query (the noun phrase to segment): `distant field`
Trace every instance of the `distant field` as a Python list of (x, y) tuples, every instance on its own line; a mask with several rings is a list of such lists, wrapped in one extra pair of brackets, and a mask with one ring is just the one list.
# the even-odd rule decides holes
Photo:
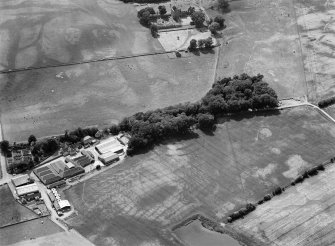
[(335, 223), (335, 188), (335, 166), (331, 165), (326, 171), (321, 173), (317, 176), (307, 179), (302, 183), (285, 191), (285, 193), (260, 206), (253, 212), (244, 218), (233, 223), (233, 227), (237, 230), (244, 232), (264, 242), (272, 245), (293, 246), (301, 245), (306, 246), (318, 246), (335, 245), (335, 239), (334, 233)]
[(335, 40), (335, 21), (334, 17), (335, 13), (335, 2), (327, 0), (296, 0), (296, 8), (303, 53), (304, 64), (308, 86), (308, 96), (310, 100), (316, 102), (322, 99), (335, 95), (335, 86), (334, 82), (335, 72), (335, 58), (334, 54)]
[(215, 66), (214, 62), (216, 54), (203, 54), (199, 57), (195, 56), (188, 58), (170, 59), (165, 55), (159, 55), (120, 60), (116, 61), (102, 62), (64, 67), (44, 69), (0, 75), (0, 90), (1, 120), (5, 138), (12, 141), (26, 140), (29, 135), (46, 136), (53, 134), (63, 133), (65, 129), (72, 129), (79, 126), (98, 125), (102, 126), (119, 120), (136, 112), (167, 106), (182, 102), (199, 100), (209, 89), (214, 81), (213, 77)]
[(195, 212), (199, 212), (218, 219), (222, 218), (229, 212), (248, 202), (255, 202), (276, 186), (287, 184), (300, 172), (333, 156), (335, 148), (335, 127), (321, 116), (318, 112), (310, 108), (301, 107), (270, 114), (248, 115), (223, 119), (213, 136), (201, 133), (195, 138), (160, 145), (148, 153), (125, 159), (124, 163), (66, 191), (65, 195), (79, 213), (78, 217), (68, 220), (69, 224), (94, 243), (98, 245), (110, 245), (112, 241), (116, 245), (151, 245), (171, 245), (170, 226)]
[(15, 200), (10, 189), (7, 184), (5, 185), (1, 185), (0, 188), (0, 209), (1, 213), (0, 220), (0, 227), (9, 225), (33, 219), (40, 217), (32, 211), (15, 201)]
[[(63, 231), (61, 228), (54, 223), (48, 218), (44, 216), (44, 218), (37, 219), (25, 222), (15, 225), (3, 228), (0, 229), (0, 245), (9, 245), (23, 241), (28, 240), (34, 239)], [(48, 240), (47, 244), (41, 244), (44, 245), (50, 245)]]
[(47, 235), (29, 240), (30, 239), (13, 244), (12, 246), (34, 246), (38, 245), (43, 246), (49, 245), (56, 246), (70, 246), (74, 245), (83, 246), (93, 246), (93, 244), (87, 240), (77, 233), (72, 231), (68, 232), (63, 231), (65, 232), (60, 232), (48, 235)]
[(158, 41), (151, 37), (150, 31), (139, 24), (135, 7), (131, 4), (125, 4), (118, 0), (99, 1), (95, 0), (70, 0), (60, 1), (42, 0), (32, 1), (24, 0), (22, 1), (1, 1), (0, 6), (0, 70), (37, 66), (42, 66), (61, 63), (75, 62), (112, 56), (129, 55), (163, 50)]
[[(260, 73), (264, 75), (267, 82), (277, 91), (279, 98), (300, 97), (306, 95), (306, 86), (304, 74), (304, 69), (297, 28), (295, 15), (294, 6), (291, 0), (244, 0), (242, 1), (230, 1), (230, 6), (231, 12), (223, 14), (226, 21), (227, 28), (222, 33), (223, 37), (217, 75), (219, 77), (226, 77), (245, 72), (249, 74), (255, 74)], [(208, 13), (214, 17), (220, 12), (208, 8)], [(204, 6), (210, 7), (214, 1), (203, 1), (209, 3)]]

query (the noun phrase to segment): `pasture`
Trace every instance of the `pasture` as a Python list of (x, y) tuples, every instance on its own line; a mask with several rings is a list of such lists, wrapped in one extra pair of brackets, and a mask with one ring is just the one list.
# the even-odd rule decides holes
[(65, 191), (66, 196), (79, 214), (67, 220), (68, 224), (73, 227), (95, 244), (104, 245), (178, 245), (170, 232), (170, 227), (194, 213), (200, 213), (219, 220), (245, 203), (257, 201), (278, 185), (284, 185), (288, 183), (306, 168), (327, 160), (334, 155), (335, 145), (335, 127), (313, 109), (306, 106), (292, 109), (264, 113), (239, 115), (222, 119), (213, 135), (206, 135), (201, 132), (192, 137), (164, 143), (143, 154), (125, 159), (121, 164)]
[[(264, 78), (277, 93), (279, 98), (300, 97), (305, 96), (307, 92), (304, 73), (304, 67), (298, 33), (295, 15), (295, 7), (292, 0), (246, 0), (242, 1), (230, 1), (230, 12), (223, 14), (226, 21), (227, 28), (222, 31), (222, 37), (218, 64), (217, 77), (224, 77), (231, 76), (245, 72), (246, 73), (255, 75), (259, 73), (264, 75)], [(214, 1), (204, 1), (209, 15), (213, 17), (223, 13), (209, 8)]]
[(0, 89), (1, 121), (5, 139), (13, 141), (25, 141), (31, 133), (39, 137), (62, 133), (67, 129), (72, 129), (79, 126), (83, 127), (93, 125), (105, 126), (119, 120), (134, 113), (167, 106), (182, 102), (199, 100), (209, 89), (214, 81), (215, 61), (216, 54), (209, 53), (189, 58), (177, 59), (169, 59), (167, 55), (159, 55), (134, 58), (62, 67), (33, 70), (0, 75)]
[(0, 227), (8, 226), (9, 225), (19, 223), (25, 221), (31, 220), (39, 217), (38, 215), (24, 206), (18, 203), (14, 198), (10, 189), (7, 184), (0, 186), (0, 209), (1, 213), (0, 220)]
[[(0, 245), (9, 245), (23, 241), (36, 239), (37, 238), (46, 236), (64, 231), (57, 225), (53, 222), (47, 217), (39, 218), (3, 228), (0, 229)], [(53, 241), (48, 241), (47, 244), (52, 242)], [(35, 241), (30, 241), (33, 242)]]
[(24, 0), (22, 1), (1, 1), (0, 6), (0, 70), (38, 66), (56, 65), (60, 63), (77, 62), (114, 56), (131, 55), (163, 50), (158, 41), (151, 37), (150, 31), (139, 24), (135, 7), (131, 4), (125, 4), (117, 0), (100, 1), (94, 0), (74, 0), (56, 1), (46, 0), (30, 1)]
[(302, 183), (288, 189), (281, 195), (274, 198), (270, 201), (258, 206), (256, 210), (244, 218), (233, 223), (233, 227), (237, 230), (244, 232), (268, 244), (272, 245), (295, 246), (299, 245), (310, 246), (317, 246), (334, 245), (335, 241), (334, 232), (335, 223), (334, 219), (335, 213), (334, 205), (335, 185), (335, 165), (330, 165), (325, 172), (321, 172), (317, 176), (309, 178)]
[(298, 22), (302, 46), (304, 65), (308, 87), (308, 97), (311, 101), (315, 102), (328, 97), (334, 96), (335, 90), (334, 80), (335, 72), (335, 58), (334, 54), (335, 36), (335, 21), (334, 17), (335, 13), (335, 5), (334, 1), (322, 0), (297, 0), (296, 6), (297, 14), (297, 24)]

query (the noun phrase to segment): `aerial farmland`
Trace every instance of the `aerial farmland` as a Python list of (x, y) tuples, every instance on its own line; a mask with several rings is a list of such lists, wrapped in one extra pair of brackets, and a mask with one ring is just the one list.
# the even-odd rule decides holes
[[(0, 182), (0, 245), (31, 246), (35, 245), (168, 246), (199, 246), (334, 245), (333, 199), (335, 164), (334, 32), (335, 2), (327, 0), (76, 0), (50, 1), (6, 0), (0, 2)], [(37, 213), (39, 207), (45, 208), (44, 213)]]

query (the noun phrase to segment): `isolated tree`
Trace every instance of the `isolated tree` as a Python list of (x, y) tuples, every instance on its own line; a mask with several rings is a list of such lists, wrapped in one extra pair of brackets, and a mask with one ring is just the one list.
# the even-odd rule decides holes
[(205, 44), (205, 39), (199, 39), (198, 42), (198, 48), (201, 48), (199, 49), (204, 48)]
[(144, 12), (149, 12), (150, 16), (151, 15), (155, 14), (155, 10), (151, 7), (147, 7), (145, 8), (144, 8), (138, 11), (138, 15), (137, 13), (138, 18), (141, 18), (143, 16)]
[(209, 25), (209, 29), (212, 34), (216, 34), (217, 32), (220, 28), (220, 24), (216, 22), (214, 22)]
[(6, 155), (9, 153), (9, 142), (6, 140), (4, 140), (0, 142), (0, 148), (3, 154)]
[(180, 9), (177, 8), (176, 7), (172, 13), (172, 18), (177, 22), (179, 22), (181, 18), (182, 14)]
[(221, 28), (225, 26), (224, 25), (225, 19), (220, 15), (219, 15), (214, 18), (214, 22), (217, 22), (220, 26)]
[(202, 27), (205, 20), (205, 14), (201, 11), (197, 11), (193, 13), (191, 17), (196, 27)]
[(145, 26), (148, 26), (150, 23), (150, 13), (147, 11), (145, 11), (140, 18), (140, 23)]
[(164, 5), (160, 5), (158, 8), (160, 15), (165, 15), (167, 12), (166, 7)]
[(229, 3), (228, 0), (218, 0), (218, 8), (221, 9), (225, 9), (229, 7)]
[(158, 34), (158, 28), (156, 24), (152, 24), (150, 28), (152, 36), (156, 38)]
[(194, 39), (193, 38), (190, 42), (190, 44), (188, 48), (189, 51), (193, 51), (197, 49), (197, 41)]
[(191, 6), (187, 9), (189, 10), (187, 11), (189, 15), (191, 15), (195, 12), (195, 8)]
[(28, 143), (29, 145), (33, 142), (36, 142), (37, 140), (35, 136), (34, 135), (30, 135), (28, 138)]
[(205, 47), (205, 48), (209, 49), (213, 48), (213, 39), (211, 37), (207, 37), (209, 38), (205, 39), (205, 45), (204, 43)]

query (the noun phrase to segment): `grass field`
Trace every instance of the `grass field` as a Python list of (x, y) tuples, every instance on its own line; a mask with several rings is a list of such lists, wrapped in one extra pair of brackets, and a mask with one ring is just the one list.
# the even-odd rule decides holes
[(310, 246), (323, 246), (335, 244), (334, 230), (335, 226), (335, 202), (334, 198), (335, 192), (334, 188), (335, 184), (335, 166), (331, 165), (326, 171), (321, 173), (317, 176), (307, 179), (302, 183), (285, 191), (285, 193), (258, 207), (255, 211), (248, 215), (245, 219), (239, 220), (233, 223), (234, 228), (251, 235), (262, 241), (271, 245), (295, 246), (299, 245)]
[(116, 245), (154, 245), (171, 245), (171, 236), (169, 229), (171, 225), (178, 222), (193, 213), (198, 212), (219, 219), (224, 217), (229, 212), (248, 202), (255, 202), (276, 186), (286, 184), (300, 172), (306, 168), (324, 161), (334, 155), (335, 128), (316, 111), (310, 108), (301, 107), (270, 114), (248, 115), (223, 119), (213, 136), (198, 132), (199, 136), (192, 139), (163, 144), (148, 153), (126, 159), (124, 163), (66, 191), (65, 194), (78, 212), (78, 216), (69, 220), (69, 224), (94, 243), (98, 245), (110, 245), (112, 241)]
[[(0, 229), (0, 245), (9, 245), (23, 241), (30, 240), (64, 231), (54, 223), (48, 218), (44, 217), (45, 218), (36, 219), (18, 224), (6, 227)], [(51, 241), (46, 244), (40, 244), (43, 245), (50, 245)]]
[(0, 186), (0, 209), (1, 213), (0, 220), (0, 227), (1, 227), (21, 222), (33, 219), (40, 217), (32, 211), (25, 207), (19, 204), (14, 198), (10, 189), (7, 184)]
[[(231, 1), (230, 6), (231, 12), (223, 14), (226, 21), (227, 28), (222, 32), (223, 37), (217, 75), (219, 77), (226, 77), (245, 72), (251, 74), (261, 73), (265, 76), (265, 80), (277, 91), (279, 98), (300, 97), (306, 95), (306, 86), (300, 45), (296, 22), (294, 5), (292, 0), (246, 0), (242, 1)], [(208, 13), (214, 17), (220, 12), (208, 8)], [(213, 1), (205, 1), (203, 2), (208, 2), (207, 7), (213, 5)]]
[(310, 100), (316, 102), (322, 99), (335, 95), (335, 86), (333, 82), (335, 74), (335, 58), (334, 54), (335, 38), (335, 21), (334, 17), (335, 11), (335, 5), (334, 1), (322, 0), (297, 0), (296, 8), (297, 14), (297, 18), (303, 51), (304, 64), (308, 86), (308, 96)]
[(1, 121), (5, 138), (12, 141), (26, 140), (29, 135), (34, 134), (39, 137), (54, 134), (63, 133), (65, 129), (72, 129), (79, 126), (100, 125), (109, 124), (137, 112), (171, 105), (181, 102), (199, 100), (209, 89), (214, 81), (215, 60), (216, 54), (210, 53), (183, 59), (170, 59), (165, 55), (148, 56), (122, 60), (78, 65), (73, 66), (43, 69), (0, 75), (0, 87)]
[(72, 245), (89, 246), (93, 246), (93, 244), (81, 236), (77, 233), (72, 231), (68, 232), (60, 232), (40, 237), (29, 240), (22, 241), (14, 244), (11, 246), (44, 246), (48, 245), (57, 246), (68, 246)]
[(125, 4), (117, 0), (100, 1), (96, 0), (67, 0), (58, 2), (47, 0), (27, 1), (17, 0), (15, 1), (1, 1), (0, 8), (0, 70), (37, 66), (42, 66), (61, 63), (75, 62), (112, 56), (129, 55), (163, 50), (158, 41), (151, 37), (150, 31), (139, 24), (135, 7), (131, 4)]

